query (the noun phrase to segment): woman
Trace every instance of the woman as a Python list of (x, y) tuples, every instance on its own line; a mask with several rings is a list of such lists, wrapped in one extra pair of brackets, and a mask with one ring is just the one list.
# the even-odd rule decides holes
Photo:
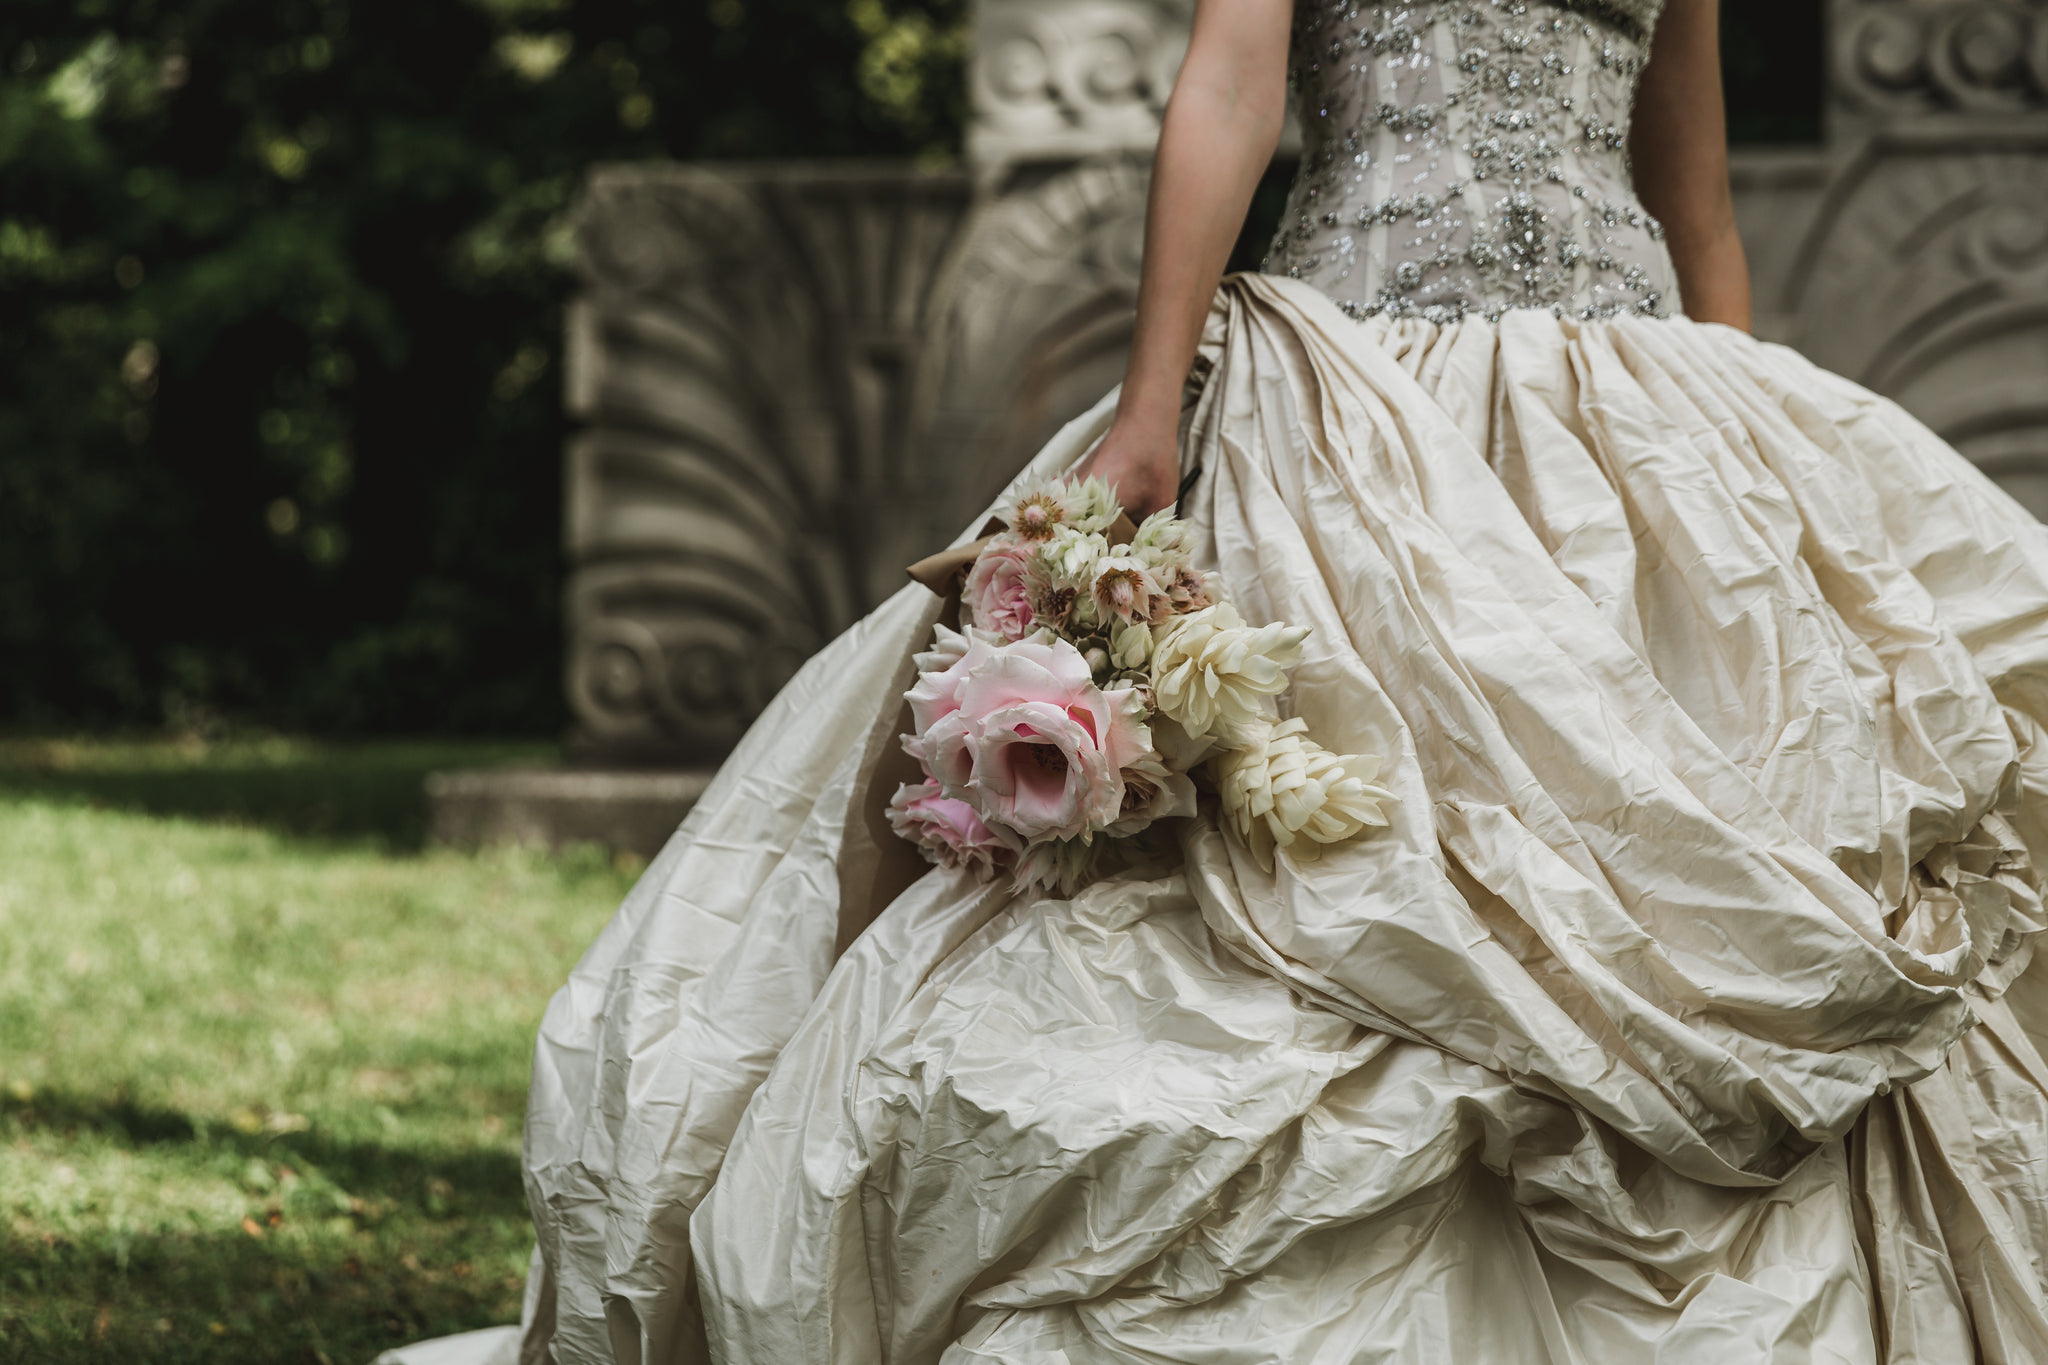
[[(540, 1237), (525, 1326), (526, 1358), (584, 1362), (1637, 1362), (2048, 1361), (2048, 1066), (2036, 863), (2048, 838), (2048, 538), (2017, 506), (1894, 406), (1747, 335), (1747, 279), (1729, 208), (1711, 0), (1436, 1), (1202, 0), (1159, 144), (1135, 343), (1124, 388), (1050, 444), (1031, 471), (1103, 474), (1135, 514), (1181, 501), (1241, 612), (1314, 627), (1286, 706), (1334, 750), (1385, 755), (1391, 827), (1269, 872), (1206, 813), (1187, 821), (1175, 855), (1058, 899), (935, 867), (908, 882), (880, 811), (902, 694), (939, 604), (911, 586), (823, 652), (773, 704), (552, 1004), (539, 1043), (527, 1133), (528, 1187)], [(1290, 65), (1306, 140), (1302, 168), (1265, 274), (1218, 279), (1254, 184), (1278, 140)]]

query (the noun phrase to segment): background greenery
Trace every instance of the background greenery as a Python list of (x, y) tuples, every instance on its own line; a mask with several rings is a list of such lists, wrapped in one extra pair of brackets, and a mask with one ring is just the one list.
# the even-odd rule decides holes
[(959, 124), (953, 0), (920, 5), (884, 0), (475, 0), (9, 0), (0, 7), (0, 720), (41, 728), (75, 721), (190, 726), (220, 715), (318, 731), (548, 732), (557, 721), (558, 309), (566, 291), (564, 214), (584, 167), (610, 158), (944, 153)]
[[(582, 170), (598, 159), (866, 154), (950, 157), (960, 138), (964, 0), (7, 0), (0, 8), (0, 723), (18, 730), (85, 724), (207, 729), (224, 718), (302, 731), (548, 733), (558, 725), (558, 310), (567, 290), (565, 216)], [(1726, 15), (1734, 133), (1748, 139), (1810, 138), (1818, 128), (1819, 8), (1729, 0)]]

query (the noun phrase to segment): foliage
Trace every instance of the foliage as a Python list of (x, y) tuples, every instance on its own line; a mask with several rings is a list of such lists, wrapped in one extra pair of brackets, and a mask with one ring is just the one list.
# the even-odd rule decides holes
[(85, 720), (189, 725), (219, 714), (339, 730), (547, 730), (557, 721), (558, 313), (569, 284), (567, 214), (581, 172), (601, 158), (945, 153), (958, 131), (959, 4), (807, 0), (472, 0), (398, 6), (357, 0), (14, 0), (0, 9), (0, 717), (42, 726)]
[(1741, 144), (1814, 143), (1821, 141), (1825, 59), (1821, 4), (1784, 4), (1777, 0), (1724, 0), (1719, 14), (1724, 86), (1730, 142)]
[[(515, 1319), (530, 1240), (517, 1154), (531, 1043), (544, 1002), (627, 886), (632, 872), (589, 850), (557, 859), (526, 853), (389, 855), (374, 837), (312, 838), (253, 824), (98, 808), (86, 792), (137, 805), (121, 774), (156, 774), (140, 802), (264, 810), (264, 771), (288, 765), (310, 789), (363, 787), (383, 767), (417, 804), (418, 749), (392, 745), (350, 751), (275, 744), (214, 754), (124, 745), (14, 746), (0, 752), (0, 1362), (360, 1362), (399, 1342)], [(403, 829), (410, 817), (342, 799), (340, 828)], [(475, 749), (441, 758), (472, 763), (501, 755)], [(250, 789), (223, 803), (221, 792), (240, 773)], [(170, 779), (183, 771), (201, 777), (181, 795)]]

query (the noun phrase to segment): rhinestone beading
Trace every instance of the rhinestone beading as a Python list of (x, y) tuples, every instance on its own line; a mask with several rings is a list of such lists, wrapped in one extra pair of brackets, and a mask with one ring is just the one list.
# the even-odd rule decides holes
[(1630, 108), (1659, 0), (1583, 0), (1579, 9), (1533, 0), (1432, 0), (1411, 4), (1364, 4), (1351, 0), (1301, 0), (1293, 34), (1290, 79), (1305, 135), (1303, 159), (1264, 269), (1314, 283), (1355, 318), (1385, 313), (1443, 321), (1533, 307), (1587, 318), (1627, 313), (1664, 317), (1678, 310), (1678, 293), (1661, 226), (1635, 200), (1626, 159)]

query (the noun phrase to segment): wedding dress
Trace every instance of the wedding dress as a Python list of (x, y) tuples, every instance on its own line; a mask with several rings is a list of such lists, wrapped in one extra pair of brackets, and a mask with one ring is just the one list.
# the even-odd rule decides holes
[[(2048, 967), (2033, 971), (2048, 809), (2048, 532), (1895, 405), (1774, 346), (1684, 317), (1660, 230), (1632, 197), (1623, 145), (1658, 0), (1423, 0), (1400, 6), (1301, 0), (1291, 62), (1307, 150), (1267, 272), (1224, 281), (1203, 338), (1182, 439), (1201, 554), (1245, 616), (1314, 628), (1284, 707), (1334, 751), (1382, 755), (1392, 825), (1268, 873), (1206, 812), (1186, 822), (1173, 856), (1056, 898), (916, 864), (884, 824), (903, 694), (941, 604), (911, 584), (817, 656), (769, 707), (552, 1003), (539, 1037), (526, 1135), (527, 1184), (540, 1239), (524, 1323), (526, 1359), (647, 1365), (1109, 1365), (1113, 1363), (2048, 1362)], [(1031, 472), (1071, 468), (1107, 427), (1114, 394), (1046, 447)]]

